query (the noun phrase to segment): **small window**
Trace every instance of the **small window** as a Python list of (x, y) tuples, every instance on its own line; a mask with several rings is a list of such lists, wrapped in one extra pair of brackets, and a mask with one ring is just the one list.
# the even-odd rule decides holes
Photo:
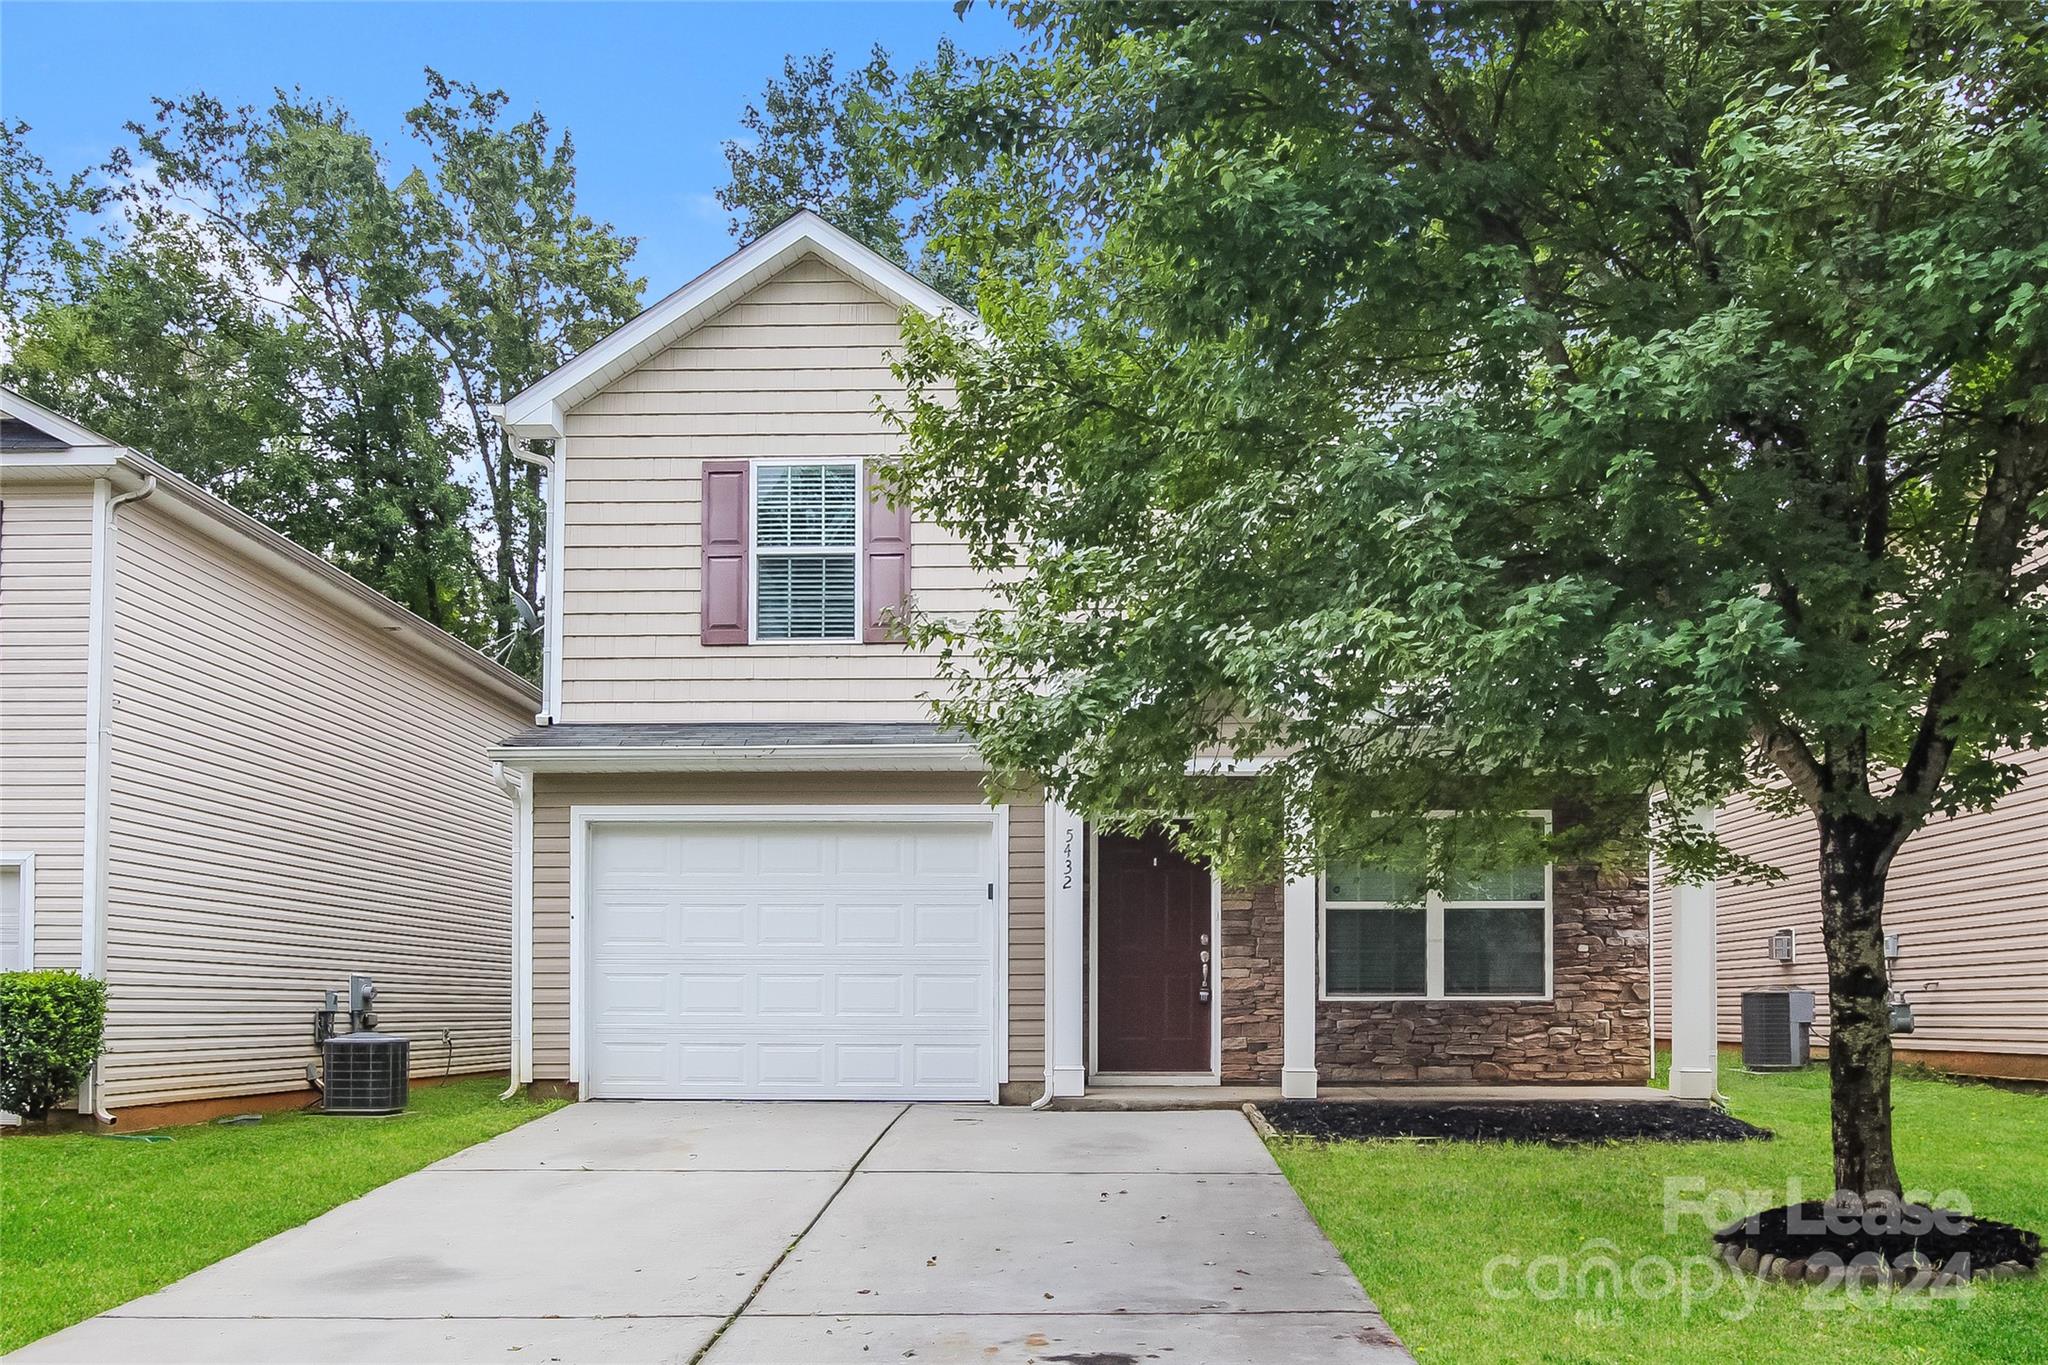
[(24, 971), (34, 969), (34, 914), (33, 861), (26, 856), (0, 856), (0, 971)]
[(753, 516), (755, 639), (765, 641), (848, 640), (856, 638), (858, 618), (859, 465), (853, 461), (802, 464), (761, 462), (755, 465)]
[[(1505, 847), (1450, 852), (1444, 891), (1429, 889), (1420, 874), (1371, 863), (1334, 864), (1324, 876), (1324, 994), (1334, 997), (1502, 998), (1541, 997), (1549, 995), (1550, 869), (1540, 862), (1516, 862)], [(1548, 816), (1538, 816), (1538, 829), (1548, 829)]]

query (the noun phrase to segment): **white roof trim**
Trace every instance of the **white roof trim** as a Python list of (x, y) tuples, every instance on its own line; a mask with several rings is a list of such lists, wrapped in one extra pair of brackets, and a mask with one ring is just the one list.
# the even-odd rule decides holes
[(119, 491), (134, 491), (156, 478), (158, 495), (149, 500), (165, 514), (200, 529), (363, 622), (409, 640), (470, 683), (484, 687), (524, 710), (538, 703), (539, 692), (524, 679), (349, 574), (155, 460), (50, 411), (0, 385), (0, 412), (29, 422), (74, 445), (65, 451), (11, 452), (0, 458), (0, 485), (17, 477), (35, 481), (107, 479)]
[(648, 308), (637, 317), (502, 405), (502, 422), (516, 437), (547, 440), (561, 435), (564, 413), (662, 350), (804, 256), (818, 256), (898, 306), (969, 327), (978, 325), (971, 314), (897, 265), (806, 209), (801, 211)]
[(502, 746), (489, 750), (487, 756), (511, 769), (533, 772), (716, 772), (743, 771), (808, 772), (942, 771), (981, 772), (985, 766), (973, 746), (961, 744), (853, 745), (768, 745), (671, 746), (667, 745), (544, 748), (528, 746)]
[(1275, 759), (1263, 756), (1246, 759), (1227, 757), (1199, 757), (1188, 761), (1185, 771), (1190, 776), (1248, 777), (1261, 775), (1273, 766)]
[(122, 449), (115, 442), (27, 398), (11, 388), (0, 385), (0, 414), (30, 423), (74, 448), (98, 448), (112, 451)]

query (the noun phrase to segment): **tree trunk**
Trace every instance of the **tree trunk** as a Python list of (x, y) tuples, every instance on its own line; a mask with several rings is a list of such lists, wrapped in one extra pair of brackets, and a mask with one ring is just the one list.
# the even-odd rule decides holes
[(1902, 1192), (1893, 1154), (1891, 1092), (1892, 1050), (1890, 1039), (1887, 966), (1883, 952), (1882, 912), (1894, 834), (1888, 826), (1854, 815), (1819, 815), (1820, 873), (1825, 945), (1829, 969), (1829, 1023), (1828, 1054), (1831, 1088), (1835, 1198), (1899, 1196)]

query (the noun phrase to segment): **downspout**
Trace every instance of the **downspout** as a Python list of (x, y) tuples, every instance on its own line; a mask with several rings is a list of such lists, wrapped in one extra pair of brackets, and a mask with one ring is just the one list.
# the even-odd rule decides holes
[[(151, 474), (135, 489), (108, 497), (109, 482), (96, 480), (89, 615), (85, 776), (87, 789), (80, 957), (80, 976), (105, 980), (106, 971), (107, 889), (107, 848), (110, 827), (109, 802), (114, 620), (113, 600), (117, 563), (117, 512), (121, 506), (147, 498), (157, 490), (157, 478)], [(105, 1125), (117, 1122), (104, 1108), (102, 1065), (97, 1058), (81, 1088), (80, 1108)]]
[(526, 1041), (530, 1016), (532, 957), (532, 774), (515, 773), (501, 761), (492, 762), (493, 779), (515, 807), (514, 852), (513, 954), (510, 1000), (511, 1023), (508, 1050), (508, 1086), (499, 1099), (511, 1100), (530, 1079)]
[(542, 711), (534, 718), (537, 724), (550, 725), (556, 722), (560, 705), (560, 666), (562, 510), (563, 502), (560, 474), (561, 437), (556, 439), (553, 452), (543, 455), (533, 450), (528, 440), (514, 436), (508, 445), (515, 458), (541, 469), (545, 475), (544, 571), (546, 588), (543, 622)]
[[(1058, 981), (1052, 931), (1051, 898), (1048, 893), (1042, 922), (1045, 926), (1042, 946), (1043, 966), (1042, 1047), (1044, 1058), (1044, 1080), (1042, 1094), (1028, 1107), (1032, 1111), (1044, 1110), (1055, 1097), (1056, 1056), (1054, 1038)], [(1050, 820), (1047, 821), (1048, 835), (1044, 844), (1045, 866), (1050, 869), (1054, 851)]]

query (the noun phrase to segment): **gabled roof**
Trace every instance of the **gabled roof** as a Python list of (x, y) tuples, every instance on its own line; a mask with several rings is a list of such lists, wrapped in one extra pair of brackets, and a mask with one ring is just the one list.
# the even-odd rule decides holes
[(501, 419), (514, 436), (544, 440), (561, 434), (563, 414), (624, 374), (631, 371), (775, 275), (806, 256), (817, 256), (901, 308), (973, 326), (973, 316), (910, 273), (808, 210), (801, 211), (651, 306), (636, 318), (502, 405)]
[(18, 437), (30, 432), (44, 439), (11, 441), (0, 447), (0, 496), (9, 484), (68, 484), (104, 479), (121, 492), (151, 489), (152, 502), (181, 523), (198, 530), (296, 583), (355, 618), (413, 644), (469, 680), (521, 706), (537, 704), (540, 695), (529, 682), (309, 550), (273, 530), (155, 460), (62, 416), (5, 386), (0, 386), (0, 419), (16, 426)]
[(7, 387), (0, 385), (0, 417), (10, 433), (5, 447), (12, 450), (39, 450), (95, 449), (111, 452), (120, 448), (116, 443)]

